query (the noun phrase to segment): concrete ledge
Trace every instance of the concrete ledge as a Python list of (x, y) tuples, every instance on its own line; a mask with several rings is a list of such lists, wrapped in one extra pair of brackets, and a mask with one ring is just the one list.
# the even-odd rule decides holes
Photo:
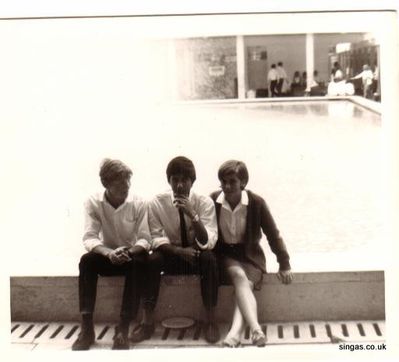
[[(281, 284), (273, 273), (265, 276), (262, 290), (256, 293), (260, 322), (323, 320), (385, 320), (384, 271), (367, 271), (365, 272), (296, 273), (294, 282), (288, 286)], [(78, 304), (78, 277), (10, 277), (11, 319), (22, 321), (79, 321)], [(198, 276), (165, 276), (162, 280), (160, 295), (156, 311), (157, 321), (172, 316), (188, 316), (196, 319), (201, 318), (203, 310)], [(99, 278), (95, 318), (99, 322), (114, 321), (118, 318), (122, 293), (123, 279), (119, 277)], [(230, 322), (234, 306), (234, 292), (232, 286), (221, 286), (219, 290), (219, 301), (216, 313), (219, 321)]]
[(186, 106), (195, 105), (199, 106), (226, 105), (239, 105), (252, 104), (295, 103), (321, 101), (349, 101), (365, 108), (376, 113), (381, 114), (382, 110), (381, 107), (381, 103), (358, 96), (327, 96), (314, 96), (292, 97), (259, 98), (231, 99), (203, 100), (179, 101), (174, 103), (175, 105), (182, 106)]
[(359, 96), (351, 96), (347, 98), (352, 102), (363, 107), (376, 113), (381, 114), (382, 110), (381, 103)]

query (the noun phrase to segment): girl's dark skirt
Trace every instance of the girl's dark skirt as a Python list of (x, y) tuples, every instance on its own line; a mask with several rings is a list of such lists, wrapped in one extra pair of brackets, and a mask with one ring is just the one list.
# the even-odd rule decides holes
[(227, 270), (231, 267), (238, 267), (242, 269), (245, 273), (249, 281), (253, 283), (255, 290), (260, 290), (262, 285), (263, 276), (263, 272), (246, 258), (244, 246), (243, 244), (234, 244), (220, 243), (218, 252), (221, 264), (221, 276), (222, 284), (226, 283), (231, 284), (231, 279), (229, 275)]

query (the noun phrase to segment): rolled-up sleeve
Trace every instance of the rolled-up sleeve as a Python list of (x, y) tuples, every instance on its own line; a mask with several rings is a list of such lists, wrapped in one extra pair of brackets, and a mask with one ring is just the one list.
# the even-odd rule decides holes
[(83, 244), (86, 250), (90, 252), (96, 247), (103, 244), (100, 239), (99, 236), (101, 229), (101, 223), (99, 217), (95, 211), (94, 203), (89, 199), (84, 203), (84, 221), (85, 219), (84, 227)]
[(135, 244), (142, 247), (148, 252), (151, 248), (151, 236), (149, 228), (148, 219), (148, 206), (146, 202), (142, 201), (137, 208), (137, 216), (136, 220), (137, 226), (137, 240)]
[(216, 244), (218, 237), (218, 233), (216, 216), (215, 207), (213, 202), (211, 198), (204, 196), (200, 198), (198, 214), (200, 219), (206, 230), (208, 235), (208, 240), (206, 244), (202, 244), (196, 240), (198, 247), (203, 250), (210, 250), (214, 248)]
[(148, 221), (149, 229), (151, 237), (151, 246), (153, 250), (157, 249), (160, 246), (166, 244), (171, 244), (169, 238), (165, 234), (164, 228), (161, 222), (160, 218), (161, 206), (158, 201), (159, 200), (155, 199), (148, 203)]

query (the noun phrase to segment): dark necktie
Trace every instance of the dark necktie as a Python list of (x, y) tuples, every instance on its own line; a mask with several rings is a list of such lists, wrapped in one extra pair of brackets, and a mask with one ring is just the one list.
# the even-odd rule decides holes
[(180, 209), (179, 208), (180, 226), (180, 231), (182, 246), (183, 248), (188, 246), (188, 242), (186, 226), (184, 215), (183, 211)]

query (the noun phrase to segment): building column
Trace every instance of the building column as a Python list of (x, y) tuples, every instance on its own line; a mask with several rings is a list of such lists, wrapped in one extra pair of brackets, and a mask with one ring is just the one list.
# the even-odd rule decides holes
[(244, 36), (241, 35), (236, 37), (236, 55), (237, 73), (238, 95), (238, 99), (245, 99), (246, 97), (247, 83), (246, 70), (245, 55), (245, 51)]
[(168, 93), (166, 96), (172, 101), (176, 101), (178, 97), (178, 93), (177, 88), (178, 87), (176, 57), (177, 57), (175, 43), (175, 39), (171, 39), (167, 41), (167, 65), (168, 63), (167, 72), (167, 77)]
[(314, 35), (311, 33), (307, 34), (306, 35), (306, 63), (307, 81), (307, 85), (306, 92), (310, 92), (310, 86), (313, 82), (314, 62)]
[[(380, 46), (378, 43), (377, 50), (377, 63), (378, 71), (376, 72), (377, 80), (377, 87), (376, 92), (380, 97), (381, 95), (381, 86), (380, 69)], [(374, 71), (375, 73), (375, 68)]]

